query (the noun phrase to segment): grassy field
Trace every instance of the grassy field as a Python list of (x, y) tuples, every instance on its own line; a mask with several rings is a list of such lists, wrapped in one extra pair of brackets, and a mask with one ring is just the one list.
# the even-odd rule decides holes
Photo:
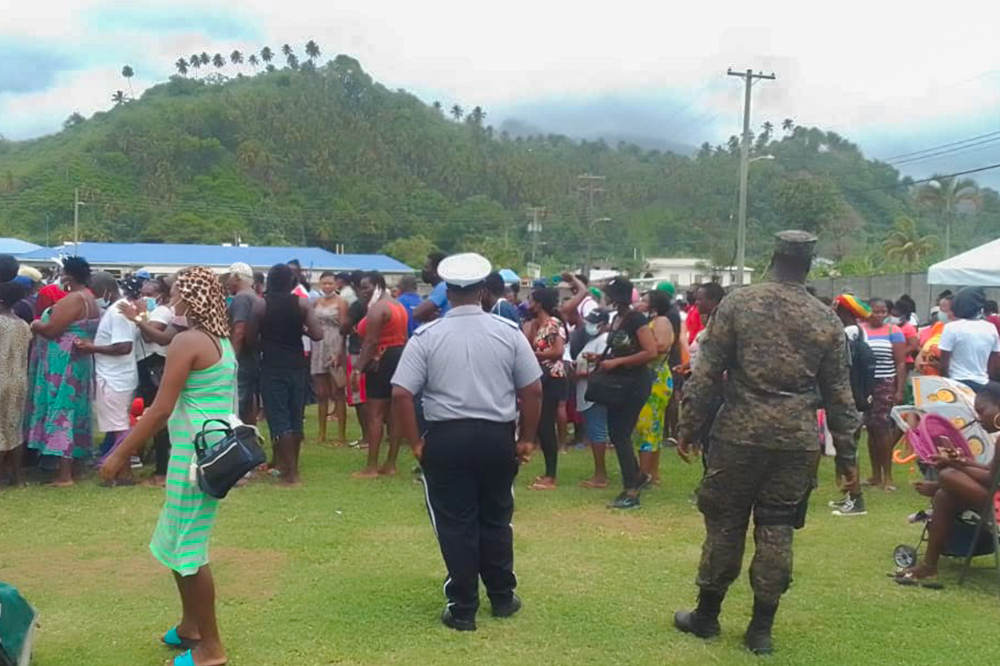
[[(687, 467), (668, 451), (662, 486), (644, 494), (642, 510), (616, 514), (603, 507), (615, 492), (578, 489), (590, 468), (589, 452), (576, 450), (561, 457), (561, 489), (547, 494), (518, 490), (515, 519), (516, 567), (525, 608), (515, 619), (496, 620), (481, 612), (478, 633), (460, 634), (443, 628), (436, 619), (442, 607), (443, 564), (423, 506), (423, 491), (408, 473), (374, 482), (351, 480), (349, 472), (361, 466), (362, 452), (307, 444), (303, 453), (304, 488), (288, 490), (260, 481), (225, 499), (213, 538), (213, 564), (218, 584), (220, 620), (232, 663), (236, 666), (521, 664), (756, 664), (739, 644), (752, 601), (746, 578), (737, 581), (723, 610), (723, 637), (707, 643), (677, 633), (670, 627), (673, 610), (691, 605), (696, 593), (693, 582), (703, 531), (699, 514), (688, 501), (701, 467)], [(826, 461), (806, 529), (797, 534), (795, 582), (778, 615), (774, 664), (990, 664), (1000, 659), (1000, 603), (990, 560), (981, 560), (965, 588), (956, 587), (957, 563), (943, 561), (944, 591), (901, 588), (886, 577), (896, 543), (915, 543), (919, 533), (904, 517), (925, 504), (908, 487), (893, 495), (869, 493), (869, 516), (842, 520), (829, 515), (824, 502), (833, 496), (830, 461)], [(170, 575), (150, 557), (146, 547), (162, 501), (162, 491), (142, 487), (102, 489), (92, 479), (69, 491), (34, 486), (0, 492), (0, 579), (15, 584), (42, 612), (34, 663), (38, 666), (131, 666), (163, 663), (173, 654), (158, 644), (158, 636), (177, 620), (178, 600)], [(519, 476), (518, 489), (541, 470), (538, 458)], [(401, 470), (410, 470), (412, 460), (405, 453)]]

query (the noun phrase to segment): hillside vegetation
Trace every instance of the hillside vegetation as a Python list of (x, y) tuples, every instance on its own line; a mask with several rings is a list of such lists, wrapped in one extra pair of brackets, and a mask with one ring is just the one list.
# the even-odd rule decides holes
[[(386, 251), (413, 265), (432, 246), (447, 251), (474, 248), (515, 269), (530, 258), (527, 206), (546, 206), (538, 250), (540, 262), (553, 267), (581, 262), (586, 246), (586, 197), (579, 192), (579, 174), (604, 175), (591, 217), (612, 219), (594, 225), (594, 257), (627, 266), (634, 256), (701, 255), (718, 265), (731, 263), (734, 252), (738, 142), (716, 147), (706, 144), (692, 156), (550, 135), (522, 137), (494, 131), (484, 110), (429, 104), (402, 90), (392, 91), (374, 81), (354, 58), (342, 55), (324, 64), (290, 62), (288, 67), (230, 78), (217, 73), (201, 78), (177, 75), (132, 101), (119, 90), (114, 107), (87, 119), (74, 115), (59, 134), (23, 142), (0, 141), (0, 235), (54, 243), (72, 239), (73, 191), (80, 187), (83, 240), (228, 243), (342, 245), (347, 252)], [(950, 208), (906, 184), (892, 166), (866, 159), (858, 147), (836, 134), (786, 121), (777, 129), (768, 121), (754, 140), (755, 161), (750, 165), (749, 252), (756, 262), (766, 255), (773, 231), (796, 226), (820, 233), (823, 253), (846, 272), (925, 264), (943, 253), (943, 219), (953, 219), (952, 245), (957, 250), (994, 237), (1000, 229), (1000, 203), (995, 192), (962, 184), (965, 205)], [(883, 243), (905, 246), (883, 262)], [(674, 137), (694, 145), (697, 137)]]

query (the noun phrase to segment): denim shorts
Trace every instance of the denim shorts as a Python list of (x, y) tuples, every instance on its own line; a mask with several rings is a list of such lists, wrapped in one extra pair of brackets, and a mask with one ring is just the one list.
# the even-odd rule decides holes
[(587, 442), (600, 444), (608, 442), (607, 411), (607, 406), (605, 405), (594, 403), (591, 407), (581, 413), (585, 423), (585, 435)]
[(279, 370), (261, 369), (260, 380), (260, 391), (271, 437), (275, 438), (290, 434), (303, 434), (306, 392), (306, 378), (308, 370), (304, 368), (296, 368)]

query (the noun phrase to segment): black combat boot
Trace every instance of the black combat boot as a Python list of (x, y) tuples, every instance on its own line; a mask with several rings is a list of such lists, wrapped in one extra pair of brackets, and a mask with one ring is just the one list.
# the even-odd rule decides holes
[(772, 638), (771, 634), (775, 615), (778, 607), (778, 603), (768, 603), (755, 599), (752, 618), (744, 637), (744, 644), (749, 651), (756, 655), (767, 655), (773, 652)]
[(699, 594), (697, 608), (691, 612), (683, 611), (676, 611), (674, 618), (674, 624), (677, 629), (685, 633), (689, 633), (704, 639), (710, 638), (720, 635), (721, 629), (718, 619), (721, 609), (721, 605), (725, 595), (702, 590)]

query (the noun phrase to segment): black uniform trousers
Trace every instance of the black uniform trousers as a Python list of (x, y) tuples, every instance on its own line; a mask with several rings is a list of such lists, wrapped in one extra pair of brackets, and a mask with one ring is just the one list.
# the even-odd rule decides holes
[(511, 602), (516, 582), (513, 567), (513, 533), (511, 523), (514, 505), (512, 486), (518, 470), (514, 430), (514, 424), (469, 419), (429, 423), (421, 463), (429, 515), (437, 536), (448, 573), (444, 588), (450, 610), (455, 617), (466, 620), (474, 617), (479, 605), (478, 580), (481, 576), (491, 602), (499, 606)]

